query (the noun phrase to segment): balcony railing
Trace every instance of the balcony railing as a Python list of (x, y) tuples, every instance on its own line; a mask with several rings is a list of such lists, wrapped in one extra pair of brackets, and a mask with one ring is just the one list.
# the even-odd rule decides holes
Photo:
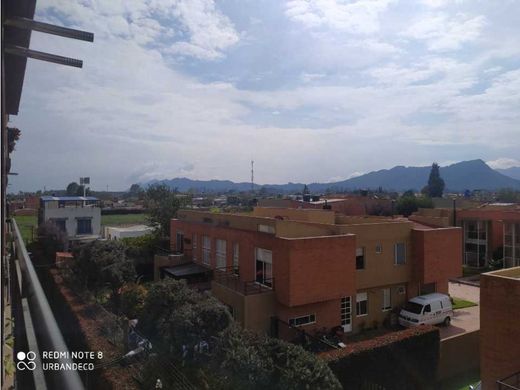
[[(10, 248), (10, 277), (12, 314), (14, 318), (15, 340), (14, 350), (15, 357), (18, 352), (34, 352), (34, 360), (35, 365), (33, 370), (16, 370), (15, 388), (40, 390), (53, 389), (74, 389), (83, 390), (84, 386), (77, 372), (72, 370), (43, 371), (40, 352), (51, 351), (64, 352), (64, 356), (69, 356), (69, 351), (50, 307), (24, 243), (16, 222), (12, 220), (10, 230), (13, 238)], [(69, 357), (62, 357), (53, 361), (53, 363), (66, 364), (73, 363)], [(32, 353), (28, 358), (33, 357)]]
[(506, 378), (497, 381), (498, 389), (499, 390), (520, 390), (520, 372), (518, 372)]
[(241, 281), (236, 268), (231, 267), (215, 269), (214, 274), (214, 281), (244, 295), (250, 295), (268, 292), (272, 291), (274, 288), (274, 278), (264, 280), (264, 284), (254, 281)]

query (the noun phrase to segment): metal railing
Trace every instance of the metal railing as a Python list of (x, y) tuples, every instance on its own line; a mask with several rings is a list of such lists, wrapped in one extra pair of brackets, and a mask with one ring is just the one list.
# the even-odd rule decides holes
[(518, 372), (514, 374), (501, 380), (497, 380), (498, 390), (520, 390), (520, 372)]
[(242, 281), (236, 272), (236, 268), (232, 267), (227, 267), (225, 268), (219, 268), (214, 271), (214, 281), (244, 295), (251, 295), (273, 291), (274, 287), (274, 278), (268, 279), (264, 279), (262, 283), (255, 281)]
[(10, 226), (13, 239), (11, 247), (11, 260), (10, 258), (13, 315), (15, 320), (15, 353), (33, 351), (34, 357), (34, 370), (16, 370), (16, 387), (21, 389), (32, 388), (37, 390), (56, 389), (64, 389), (83, 390), (84, 386), (77, 371), (71, 370), (56, 370), (44, 371), (41, 359), (41, 351), (55, 351), (64, 353), (61, 358), (54, 359), (52, 363), (67, 364), (73, 363), (69, 356), (69, 351), (50, 307), (24, 243), (18, 227), (15, 221), (11, 220)]

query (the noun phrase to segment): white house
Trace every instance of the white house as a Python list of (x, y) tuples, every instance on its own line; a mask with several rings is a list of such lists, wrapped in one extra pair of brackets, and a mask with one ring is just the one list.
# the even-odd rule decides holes
[(59, 197), (53, 196), (42, 196), (40, 199), (40, 206), (38, 218), (39, 225), (49, 221), (53, 222), (58, 228), (67, 233), (69, 240), (85, 240), (99, 238), (101, 231), (101, 210), (98, 199), (94, 197), (72, 196), (63, 196)]
[(131, 225), (133, 226), (120, 227), (122, 226), (112, 227), (108, 226), (104, 228), (104, 237), (110, 240), (116, 240), (125, 238), (136, 237), (140, 237), (149, 234), (153, 233), (153, 228), (149, 226), (145, 225)]

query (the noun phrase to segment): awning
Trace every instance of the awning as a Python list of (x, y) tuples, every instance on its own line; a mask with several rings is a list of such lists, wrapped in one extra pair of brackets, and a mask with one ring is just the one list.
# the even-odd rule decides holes
[(188, 276), (199, 275), (206, 274), (212, 270), (195, 263), (189, 263), (170, 267), (163, 267), (161, 270), (170, 276), (176, 278), (180, 278)]

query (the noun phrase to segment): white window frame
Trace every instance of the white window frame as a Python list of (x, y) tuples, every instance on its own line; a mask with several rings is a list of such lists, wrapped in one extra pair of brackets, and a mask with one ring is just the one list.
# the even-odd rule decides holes
[(377, 243), (379, 244), (376, 244), (375, 253), (378, 254), (382, 254), (383, 250), (383, 247), (381, 243)]
[(221, 269), (226, 268), (227, 264), (226, 254), (227, 246), (227, 241), (222, 239), (216, 239), (215, 241), (216, 253), (216, 267), (217, 269)]
[[(368, 293), (366, 292), (356, 293), (356, 317), (361, 317), (368, 316), (368, 303)], [(359, 314), (361, 306), (360, 305), (361, 302), (366, 302), (366, 313)]]
[(275, 230), (274, 226), (263, 224), (259, 224), (258, 227), (258, 231), (261, 232), (272, 234), (276, 233), (275, 232)]
[(383, 288), (382, 291), (382, 310), (383, 312), (388, 311), (392, 309), (391, 300), (391, 289), (389, 288)]
[[(366, 268), (366, 252), (365, 247), (359, 247), (357, 248), (356, 249), (356, 270), (365, 270)], [(357, 260), (358, 256), (362, 256), (363, 258), (363, 266), (362, 268), (358, 268), (357, 265)], [(361, 251), (361, 255), (357, 253), (359, 253), (359, 251)]]
[(239, 243), (234, 242), (236, 243), (233, 243), (233, 262), (232, 260), (233, 272), (236, 274), (238, 274), (239, 270), (239, 248), (240, 250)]
[(203, 264), (208, 265), (212, 264), (211, 263), (211, 237), (209, 236), (205, 236), (204, 234), (203, 238), (202, 249), (202, 260)]
[[(400, 242), (394, 244), (394, 265), (405, 265), (407, 261), (407, 253), (406, 242)], [(398, 262), (398, 256), (397, 258), (398, 252), (398, 245), (402, 245), (404, 249), (404, 258), (403, 262)]]
[(198, 242), (198, 238), (196, 234), (193, 234), (192, 237), (192, 260), (196, 262), (197, 260), (197, 254)]
[[(257, 262), (262, 262), (262, 280), (260, 281), (256, 277), (256, 282), (267, 287), (271, 288), (272, 286), (273, 273), (272, 272), (272, 251), (267, 249), (259, 248), (255, 248), (255, 272), (258, 273)], [(266, 281), (272, 285), (265, 284)]]
[[(313, 324), (317, 323), (316, 322), (316, 315), (317, 314), (313, 313), (307, 315), (290, 318), (288, 322), (290, 326), (297, 327), (305, 326)], [(299, 324), (295, 323), (302, 320), (306, 320), (308, 321)]]

